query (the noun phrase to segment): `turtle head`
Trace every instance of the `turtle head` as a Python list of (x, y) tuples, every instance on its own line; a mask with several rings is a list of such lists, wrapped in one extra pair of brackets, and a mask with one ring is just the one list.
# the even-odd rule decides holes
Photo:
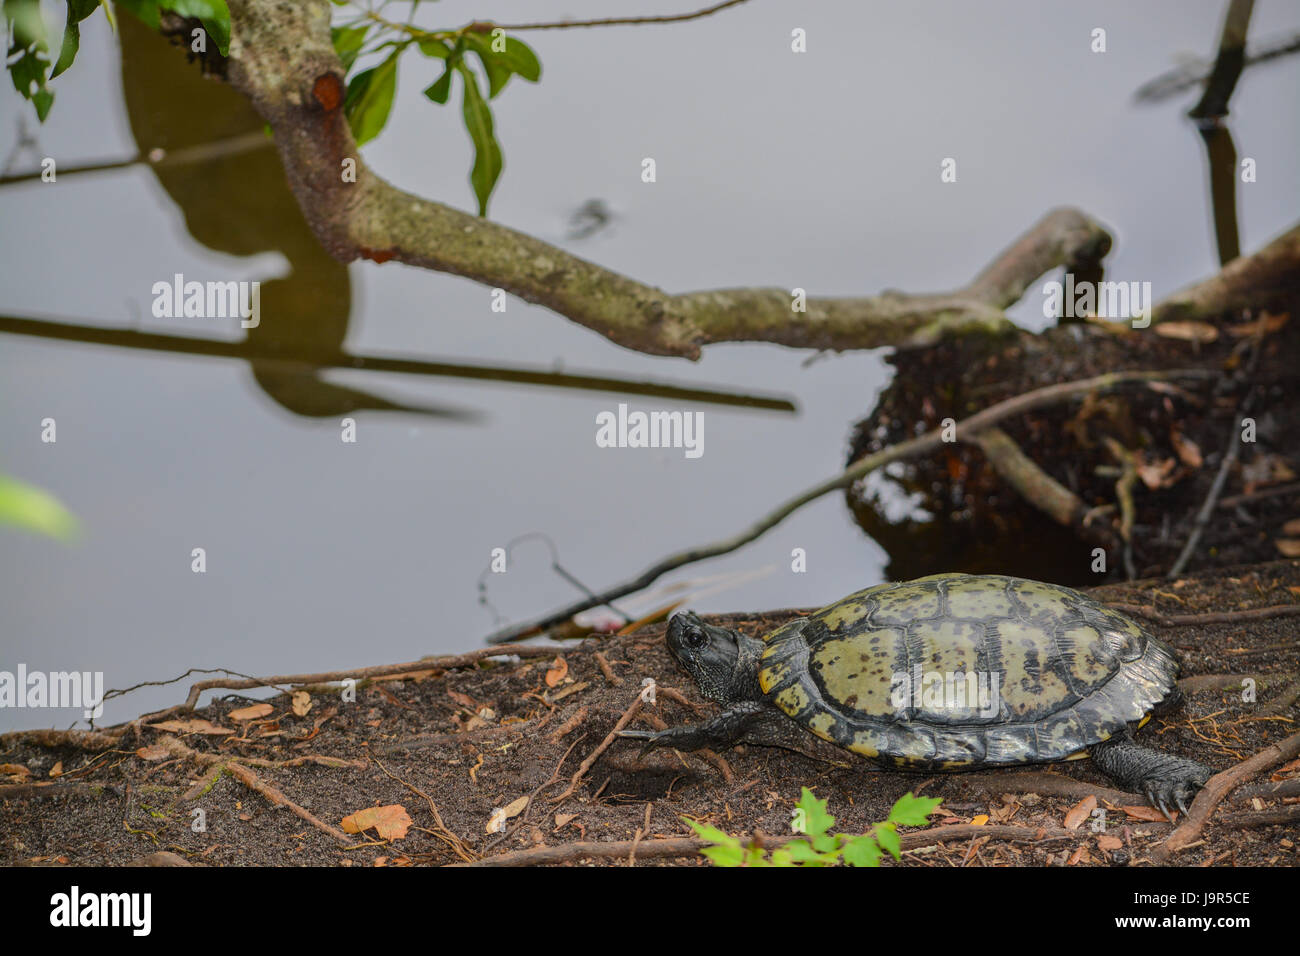
[(705, 623), (699, 616), (688, 610), (674, 615), (670, 620), (667, 631), (667, 644), (674, 658), (695, 680), (706, 697), (725, 704), (735, 703), (752, 695), (748, 691), (752, 684), (756, 689), (756, 669), (750, 644), (755, 643), (734, 630)]

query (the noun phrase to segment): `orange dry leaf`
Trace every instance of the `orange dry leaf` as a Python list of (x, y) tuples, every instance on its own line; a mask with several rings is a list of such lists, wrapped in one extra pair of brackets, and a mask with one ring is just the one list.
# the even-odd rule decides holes
[(342, 819), (341, 826), (346, 833), (358, 833), (373, 828), (380, 839), (391, 840), (404, 838), (413, 823), (403, 805), (396, 804), (387, 806), (367, 808)]
[(139, 748), (136, 752), (136, 756), (140, 759), (149, 762), (155, 762), (166, 758), (170, 756), (170, 752), (166, 747), (155, 744)]
[(548, 688), (552, 688), (561, 682), (568, 674), (568, 667), (566, 659), (562, 656), (557, 656), (551, 667), (547, 672), (545, 676), (545, 682)]
[(0, 764), (0, 774), (9, 778), (9, 782), (16, 782), (20, 783), (24, 781), (29, 777), (31, 772), (29, 768), (24, 765), (9, 763)]
[(1064, 821), (1065, 829), (1076, 830), (1085, 821), (1097, 806), (1097, 798), (1090, 794), (1078, 803), (1067, 812)]
[(1161, 812), (1153, 807), (1143, 806), (1126, 806), (1119, 808), (1130, 817), (1138, 820), (1156, 822), (1162, 822), (1166, 819)]
[(971, 824), (975, 826), (982, 826), (988, 823), (989, 819), (989, 816), (985, 814), (981, 814), (972, 818)]
[(63, 775), (63, 766), (62, 761), (58, 761), (50, 770), (48, 776), (51, 778), (56, 778)]
[(1170, 321), (1155, 325), (1154, 330), (1160, 336), (1172, 339), (1207, 344), (1216, 341), (1219, 335), (1218, 329), (1214, 326), (1204, 322), (1192, 321)]
[(1291, 558), (1300, 557), (1300, 538), (1284, 538), (1280, 539), (1275, 539), (1274, 543), (1277, 549), (1283, 556)]
[(270, 704), (264, 703), (260, 703), (231, 711), (228, 715), (229, 718), (236, 721), (243, 721), (255, 719), (267, 716), (273, 712), (273, 708)]
[(184, 720), (169, 720), (147, 725), (153, 728), (175, 733), (188, 734), (221, 735), (229, 735), (235, 733), (234, 730), (217, 726), (205, 719), (196, 718)]
[(292, 709), (295, 715), (301, 717), (306, 716), (312, 708), (312, 700), (310, 694), (305, 691), (297, 691), (292, 696)]
[(1282, 527), (1282, 533), (1289, 536), (1296, 535), (1300, 535), (1300, 518), (1288, 520)]
[(1108, 835), (1100, 835), (1097, 839), (1097, 843), (1099, 848), (1104, 850), (1111, 851), (1119, 849), (1123, 847), (1123, 841), (1116, 837)]

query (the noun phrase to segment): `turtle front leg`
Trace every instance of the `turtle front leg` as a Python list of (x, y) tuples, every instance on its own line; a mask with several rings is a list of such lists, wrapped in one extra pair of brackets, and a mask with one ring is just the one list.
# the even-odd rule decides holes
[(1197, 762), (1168, 754), (1139, 745), (1126, 735), (1118, 735), (1089, 749), (1094, 763), (1124, 789), (1145, 794), (1149, 802), (1173, 822), (1169, 807), (1175, 804), (1184, 814), (1188, 814), (1188, 805), (1212, 774), (1210, 769)]
[(741, 742), (747, 729), (766, 709), (760, 702), (746, 701), (732, 706), (727, 710), (703, 723), (669, 728), (662, 731), (628, 730), (620, 731), (618, 736), (628, 739), (644, 741), (641, 756), (653, 748), (664, 747), (687, 751), (702, 749), (725, 750)]

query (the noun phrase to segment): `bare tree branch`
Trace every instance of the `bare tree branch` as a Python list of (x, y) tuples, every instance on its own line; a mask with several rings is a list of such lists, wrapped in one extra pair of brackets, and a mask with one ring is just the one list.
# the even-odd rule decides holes
[[(1053, 210), (965, 289), (947, 293), (914, 295), (891, 292), (860, 298), (808, 298), (805, 312), (793, 312), (791, 290), (750, 288), (671, 294), (614, 272), (514, 230), (399, 190), (372, 172), (361, 160), (343, 112), (344, 70), (333, 49), (329, 31), (330, 5), (323, 0), (281, 5), (263, 0), (233, 0), (228, 82), (247, 96), (271, 127), (291, 185), (307, 219), (325, 248), (339, 260), (395, 261), (471, 278), (551, 309), (625, 347), (648, 353), (698, 358), (703, 344), (731, 341), (765, 341), (797, 347), (835, 350), (931, 344), (947, 333), (1005, 331), (1011, 326), (1001, 311), (1046, 270), (1103, 255), (1111, 240), (1103, 228), (1075, 209)], [(356, 182), (343, 182), (342, 167), (349, 159), (356, 163)]]

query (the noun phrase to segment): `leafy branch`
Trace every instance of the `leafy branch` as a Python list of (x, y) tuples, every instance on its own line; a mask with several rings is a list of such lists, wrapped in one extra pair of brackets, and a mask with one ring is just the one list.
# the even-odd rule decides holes
[[(49, 29), (40, 10), (40, 0), (4, 0), (3, 9), (8, 41), (6, 64), (16, 91), (34, 105), (39, 121), (44, 122), (50, 112), (55, 96), (48, 83), (71, 67), (79, 49), (81, 24), (102, 6), (111, 29), (116, 29), (112, 4), (105, 0), (67, 0), (65, 25), (57, 59), (51, 65)], [(230, 14), (225, 0), (116, 0), (117, 4), (126, 9), (156, 31), (160, 28), (163, 11), (199, 20), (223, 56), (228, 54), (230, 34)]]
[[(476, 152), (470, 178), (478, 204), (479, 216), (486, 216), (488, 202), (503, 169), (502, 151), (495, 135), (493, 115), (488, 101), (500, 94), (514, 74), (532, 82), (540, 81), (541, 65), (531, 47), (498, 28), (474, 22), (455, 30), (427, 30), (387, 20), (373, 11), (366, 11), (362, 17), (332, 29), (331, 36), (336, 51), (349, 74), (360, 57), (388, 51), (379, 64), (356, 72), (349, 77), (343, 106), (358, 147), (377, 137), (387, 123), (396, 91), (398, 61), (401, 55), (414, 46), (425, 57), (443, 61), (443, 73), (422, 92), (429, 100), (442, 106), (448, 102), (455, 77), (460, 76), (463, 85), (462, 118)], [(469, 53), (478, 58), (488, 88), (484, 96), (479, 76), (467, 63)]]
[(897, 860), (902, 858), (898, 826), (924, 827), (941, 801), (937, 798), (919, 798), (908, 792), (894, 804), (886, 820), (875, 824), (868, 833), (851, 835), (830, 832), (836, 821), (826, 810), (828, 801), (818, 800), (806, 786), (794, 812), (793, 828), (803, 835), (768, 853), (755, 839), (746, 843), (714, 827), (683, 817), (700, 838), (710, 843), (699, 852), (719, 867), (774, 867), (847, 865), (857, 867), (877, 867), (885, 851)]

